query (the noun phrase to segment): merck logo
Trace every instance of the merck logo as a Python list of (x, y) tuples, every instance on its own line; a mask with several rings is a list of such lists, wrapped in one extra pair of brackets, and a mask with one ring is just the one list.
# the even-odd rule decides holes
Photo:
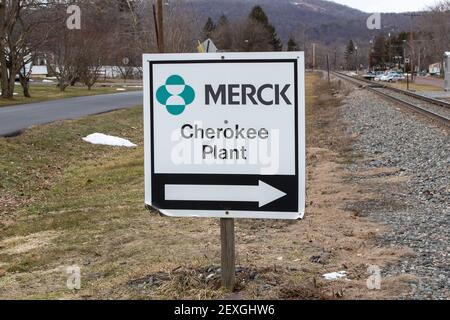
[(158, 102), (166, 107), (167, 111), (174, 116), (182, 114), (187, 106), (191, 104), (195, 98), (195, 93), (192, 87), (186, 85), (184, 80), (181, 76), (177, 75), (172, 75), (167, 79), (165, 84), (158, 89), (156, 93), (156, 97)]

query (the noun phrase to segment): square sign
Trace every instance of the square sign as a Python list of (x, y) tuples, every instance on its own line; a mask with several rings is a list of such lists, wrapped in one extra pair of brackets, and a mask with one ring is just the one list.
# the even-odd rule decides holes
[(151, 54), (143, 56), (144, 76), (145, 173), (145, 203), (167, 216), (180, 217), (258, 218), (277, 219), (297, 219), (303, 217), (305, 206), (305, 119), (304, 56), (303, 52), (282, 52), (278, 53), (222, 53), (200, 54)]

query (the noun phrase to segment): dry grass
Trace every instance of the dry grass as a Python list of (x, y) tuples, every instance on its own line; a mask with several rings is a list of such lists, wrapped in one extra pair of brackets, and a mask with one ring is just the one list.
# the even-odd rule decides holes
[[(429, 85), (425, 85), (413, 83), (410, 83), (409, 85), (409, 89), (415, 91), (443, 91), (443, 89), (444, 88), (435, 86)], [(402, 82), (400, 82), (392, 84), (390, 84), (394, 87), (401, 89), (406, 90), (408, 86), (407, 85), (406, 81)]]
[[(376, 247), (374, 238), (383, 231), (379, 226), (345, 209), (346, 204), (373, 199), (373, 195), (346, 181), (346, 173), (341, 163), (348, 155), (347, 141), (338, 114), (339, 91), (326, 91), (316, 75), (309, 75), (307, 81), (308, 151), (308, 206), (305, 221), (239, 220), (236, 224), (238, 276), (237, 292), (230, 294), (219, 288), (218, 267), (220, 261), (219, 228), (217, 219), (169, 219), (147, 212), (143, 205), (143, 170), (142, 121), (140, 108), (32, 128), (19, 137), (0, 140), (0, 190), (2, 195), (7, 194), (8, 204), (0, 209), (0, 298), (85, 299), (109, 298), (116, 299), (205, 299), (226, 297), (260, 299), (335, 299), (395, 297), (402, 283), (392, 279), (385, 282), (396, 284), (378, 292), (366, 289), (367, 267), (372, 264), (382, 265), (397, 260), (401, 251)], [(89, 145), (80, 138), (92, 132), (102, 132), (128, 138), (139, 145), (136, 149), (124, 149)], [(77, 265), (81, 268), (81, 290), (73, 291), (66, 288), (66, 266)], [(321, 274), (342, 270), (348, 271), (349, 281), (326, 282)]]

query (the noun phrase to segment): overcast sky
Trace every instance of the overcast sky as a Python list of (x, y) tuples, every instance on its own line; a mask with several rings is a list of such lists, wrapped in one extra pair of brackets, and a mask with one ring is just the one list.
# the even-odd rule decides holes
[(338, 3), (342, 4), (367, 12), (396, 12), (415, 11), (422, 10), (428, 6), (435, 4), (438, 0), (328, 0)]

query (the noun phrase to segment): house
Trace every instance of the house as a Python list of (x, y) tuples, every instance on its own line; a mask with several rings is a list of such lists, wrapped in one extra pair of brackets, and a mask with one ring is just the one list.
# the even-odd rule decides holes
[(48, 70), (46, 65), (43, 65), (39, 66), (32, 66), (31, 73), (31, 78), (44, 78), (48, 76)]
[(48, 76), (48, 73), (47, 62), (44, 56), (40, 55), (36, 55), (31, 68), (31, 78), (44, 78)]
[[(30, 78), (37, 79), (46, 78), (48, 75), (48, 69), (46, 64), (46, 60), (44, 58), (38, 57), (39, 58), (35, 58), (33, 62), (30, 62), (24, 66), (24, 68), (19, 71), (23, 74), (27, 74), (27, 76), (30, 71), (31, 67), (31, 71)], [(27, 56), (26, 59), (30, 59), (30, 56)]]
[(429, 73), (432, 75), (439, 75), (441, 74), (442, 64), (441, 62), (439, 62), (429, 65)]

